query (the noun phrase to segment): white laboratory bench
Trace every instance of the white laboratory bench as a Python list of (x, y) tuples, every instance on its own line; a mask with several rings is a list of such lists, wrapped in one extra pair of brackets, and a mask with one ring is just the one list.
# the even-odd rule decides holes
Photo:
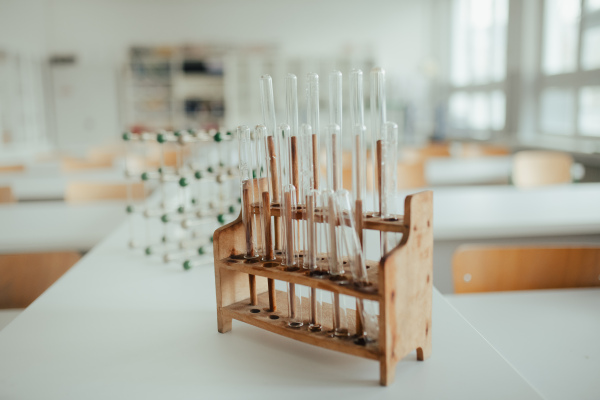
[(125, 201), (107, 201), (77, 204), (73, 204), (57, 201), (45, 201), (43, 202), (33, 202), (6, 204), (0, 205), (0, 253), (56, 251), (67, 250), (87, 251), (97, 244), (125, 220)]
[(69, 182), (75, 182), (79, 181), (88, 182), (100, 182), (117, 183), (126, 181), (123, 167), (116, 167), (109, 169), (97, 169), (85, 170), (74, 172), (61, 172), (59, 166), (51, 163), (44, 166), (40, 166), (32, 167), (22, 172), (12, 173), (4, 173), (0, 174), (0, 186), (10, 186), (14, 194), (18, 201), (41, 201), (64, 200), (66, 189)]
[(542, 397), (435, 289), (433, 296), (433, 351), (431, 359), (417, 363), (413, 353), (397, 366), (395, 384), (385, 388), (378, 385), (379, 363), (303, 344), (235, 321), (232, 332), (221, 334), (217, 333), (214, 273), (212, 266), (196, 268), (186, 272), (178, 264), (168, 265), (126, 248), (127, 227), (123, 225), (97, 246), (0, 333), (0, 398), (35, 399), (162, 399), (235, 399), (271, 398), (304, 399), (312, 397), (406, 399), (436, 398), (487, 399), (534, 399)]
[(600, 288), (572, 289), (466, 294), (447, 296), (448, 301), (461, 313), (512, 366), (547, 399), (598, 399), (600, 392), (600, 341), (598, 338), (600, 330)]
[[(452, 279), (452, 257), (456, 249), (463, 244), (481, 244), (485, 243), (502, 245), (555, 244), (578, 244), (599, 245), (600, 236), (600, 183), (580, 183), (582, 184), (560, 185), (529, 189), (521, 189), (507, 185), (447, 187), (437, 187), (429, 188), (434, 194), (433, 226), (434, 230), (434, 284), (442, 294), (454, 293)], [(377, 232), (367, 232), (367, 244), (379, 241)], [(379, 254), (370, 246), (368, 256), (375, 260)], [(402, 199), (415, 191), (403, 191), (398, 198)], [(403, 199), (399, 205), (403, 208)], [(370, 194), (366, 199), (371, 200)]]

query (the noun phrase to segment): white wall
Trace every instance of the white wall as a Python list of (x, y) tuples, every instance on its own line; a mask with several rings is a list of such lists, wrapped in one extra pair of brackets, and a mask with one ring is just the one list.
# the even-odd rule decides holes
[[(130, 0), (32, 0), (18, 1), (0, 0), (0, 22), (9, 21), (9, 27), (0, 27), (0, 38), (6, 39), (5, 34), (20, 36), (16, 46), (53, 54), (77, 54), (78, 66), (84, 70), (92, 67), (114, 72), (126, 60), (128, 48), (133, 45), (220, 43), (238, 45), (277, 44), (285, 56), (317, 56), (367, 52), (393, 76), (401, 76), (395, 85), (396, 89), (414, 93), (418, 97), (426, 96), (428, 89), (420, 70), (421, 63), (431, 55), (431, 0), (416, 1), (382, 0), (362, 1), (354, 0), (316, 1), (262, 0), (248, 1), (238, 0), (174, 1)], [(72, 102), (71, 114), (79, 115), (79, 121), (103, 121), (104, 130), (114, 129), (116, 138), (119, 128), (117, 102), (98, 97), (93, 106), (77, 107), (78, 102)], [(34, 30), (24, 31), (20, 21), (28, 21), (28, 8), (35, 17)], [(92, 86), (77, 78), (72, 84), (83, 87)], [(91, 74), (85, 79), (96, 80), (95, 75)], [(6, 46), (7, 40), (1, 40), (0, 47)], [(35, 7), (20, 4), (35, 3)], [(112, 132), (102, 132), (111, 138)]]

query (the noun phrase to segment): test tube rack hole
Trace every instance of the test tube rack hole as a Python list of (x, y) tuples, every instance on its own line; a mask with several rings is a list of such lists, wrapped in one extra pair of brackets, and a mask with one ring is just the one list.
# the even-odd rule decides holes
[[(234, 221), (218, 229), (214, 235), (215, 279), (216, 286), (218, 331), (224, 333), (229, 332), (235, 319), (280, 335), (306, 343), (336, 351), (378, 361), (380, 365), (380, 385), (387, 386), (394, 381), (396, 364), (409, 353), (416, 350), (418, 360), (422, 361), (430, 356), (432, 343), (432, 294), (433, 232), (432, 228), (433, 196), (431, 191), (425, 191), (405, 197), (405, 215), (384, 220), (371, 213), (363, 213), (362, 229), (403, 233), (401, 242), (378, 261), (367, 261), (369, 281), (374, 283), (367, 288), (354, 284), (349, 276), (348, 284), (305, 274), (306, 270), (288, 271), (279, 266), (266, 266), (273, 261), (250, 263), (239, 262), (246, 250), (245, 229), (241, 215)], [(275, 295), (281, 298), (276, 311), (251, 312), (252, 309), (268, 310), (269, 294), (267, 279), (283, 281), (363, 299), (377, 301), (379, 305), (379, 337), (374, 342), (361, 345), (350, 339), (332, 337), (326, 324), (320, 332), (310, 331), (306, 322), (301, 328), (288, 327), (285, 293), (277, 291)], [(356, 332), (356, 323), (352, 312), (348, 312), (348, 327), (350, 332)], [(271, 216), (280, 216), (280, 206), (271, 204)], [(326, 304), (323, 304), (323, 322), (332, 321), (327, 315)], [(303, 219), (302, 213), (298, 210), (293, 213), (293, 219)], [(252, 213), (259, 214), (258, 206), (253, 206)], [(326, 263), (326, 257), (321, 257), (322, 262)], [(254, 284), (249, 286), (249, 278)]]

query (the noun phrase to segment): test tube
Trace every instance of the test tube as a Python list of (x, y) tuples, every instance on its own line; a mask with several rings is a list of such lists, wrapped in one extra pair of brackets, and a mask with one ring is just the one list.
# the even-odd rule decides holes
[(339, 125), (335, 124), (330, 124), (327, 128), (327, 133), (326, 137), (327, 145), (327, 163), (328, 183), (328, 187), (334, 191), (341, 188), (341, 154), (342, 156), (340, 129)]
[[(293, 185), (289, 184), (284, 187), (282, 208), (283, 214), (283, 224), (285, 228), (286, 254), (285, 252), (284, 263), (286, 270), (291, 271), (298, 269), (296, 260), (294, 256), (294, 240), (295, 232), (293, 228), (293, 220), (292, 215), (296, 208), (296, 191)], [(297, 328), (303, 325), (301, 313), (302, 312), (300, 299), (296, 294), (296, 285), (288, 282), (288, 305), (289, 315), (288, 326)]]
[(303, 268), (309, 269), (308, 254), (308, 219), (306, 214), (307, 210), (306, 205), (308, 195), (313, 188), (313, 176), (312, 143), (312, 130), (311, 126), (307, 124), (303, 124), (300, 128), (300, 133), (299, 137), (300, 145), (300, 184), (302, 188), (301, 200), (306, 204), (302, 211), (304, 213), (302, 225), (303, 255)]
[[(377, 143), (377, 149), (380, 159), (380, 202), (380, 211), (382, 219), (387, 219), (392, 217), (392, 211), (395, 205), (397, 166), (398, 125), (393, 122), (387, 122), (382, 125), (381, 138)], [(396, 235), (381, 232), (381, 248), (382, 256), (388, 253), (395, 245), (394, 241)]]
[(379, 162), (377, 158), (377, 139), (381, 133), (381, 128), (386, 121), (386, 107), (385, 84), (385, 72), (383, 68), (375, 67), (370, 72), (371, 83), (370, 92), (371, 131), (372, 147), (373, 183), (374, 206), (375, 212), (380, 212), (379, 205), (379, 194), (377, 188), (377, 184), (380, 180), (378, 174), (378, 170)]
[[(341, 147), (341, 138), (339, 126), (336, 124), (332, 124), (327, 126), (327, 134), (326, 138), (327, 144), (327, 162), (328, 184), (328, 188), (333, 192), (342, 188), (341, 181), (341, 156), (342, 152)], [(330, 240), (337, 239), (338, 242), (336, 248), (340, 251), (344, 248), (341, 245), (341, 237), (334, 234), (332, 237), (330, 234)], [(343, 253), (340, 252), (339, 257), (335, 259), (339, 265), (342, 265), (342, 261)], [(334, 276), (336, 273), (330, 269), (330, 274), (331, 272)], [(337, 227), (334, 229), (338, 230), (341, 228)], [(329, 245), (332, 246), (333, 242)]]
[(338, 125), (341, 132), (342, 128), (342, 73), (336, 70), (330, 72), (329, 77), (329, 117), (330, 125)]
[(297, 78), (295, 74), (288, 73), (285, 80), (286, 90), (286, 115), (287, 123), (290, 127), (292, 136), (296, 136), (298, 133), (298, 107), (297, 84)]
[[(307, 254), (305, 254), (304, 261), (312, 276), (318, 276), (317, 253), (318, 255), (317, 242), (317, 231), (318, 225), (316, 221), (316, 209), (318, 205), (319, 191), (312, 189), (306, 194), (306, 207), (305, 209), (307, 225)], [(321, 292), (314, 288), (310, 288), (310, 297), (309, 330), (314, 331), (320, 331), (322, 327), (321, 324), (321, 313), (322, 309)]]
[(312, 148), (313, 170), (313, 187), (318, 190), (319, 187), (319, 176), (320, 172), (319, 153), (319, 137), (320, 133), (319, 114), (319, 76), (315, 73), (309, 73), (307, 76), (307, 87), (306, 91), (307, 99), (307, 124), (312, 127)]
[(352, 171), (352, 189), (353, 197), (355, 200), (355, 214), (357, 234), (358, 234), (361, 244), (363, 243), (362, 216), (363, 218), (364, 202), (366, 199), (366, 166), (365, 159), (366, 151), (365, 142), (366, 126), (357, 124), (352, 127), (353, 146), (352, 149), (352, 158), (353, 162)]
[[(339, 218), (337, 203), (335, 194), (331, 189), (324, 192), (327, 203), (326, 211), (329, 239), (329, 251), (328, 255), (329, 267), (329, 271), (331, 275), (331, 279), (340, 282), (345, 281), (341, 249), (338, 245), (337, 235), (336, 234)], [(348, 336), (349, 334), (344, 298), (338, 293), (332, 292), (333, 324), (333, 332), (334, 336)]]
[(242, 218), (245, 229), (246, 245), (246, 258), (254, 258), (258, 256), (256, 242), (256, 236), (253, 231), (253, 225), (252, 202), (254, 197), (253, 192), (254, 187), (252, 173), (252, 160), (251, 155), (252, 151), (250, 131), (249, 126), (243, 125), (237, 127), (237, 132), (239, 143), (239, 158), (240, 180), (242, 204)]
[[(269, 162), (267, 143), (267, 129), (265, 125), (257, 125), (255, 128), (255, 135), (254, 139), (256, 152), (257, 167), (256, 177), (257, 175), (259, 192), (255, 199), (259, 205), (259, 217), (261, 229), (263, 235), (259, 251), (264, 261), (270, 261), (274, 260), (273, 248), (270, 218), (270, 201), (265, 202), (264, 192), (269, 193), (268, 199), (270, 199), (269, 186), (269, 169), (268, 160)], [(268, 252), (266, 238), (267, 230), (269, 230), (268, 237), (271, 247)], [(269, 213), (269, 217), (268, 222), (265, 216), (266, 211)]]
[[(370, 284), (367, 273), (365, 259), (356, 225), (358, 224), (355, 218), (356, 213), (352, 208), (349, 191), (342, 189), (336, 192), (336, 197), (340, 216), (345, 222), (342, 226), (344, 244), (347, 251), (351, 271), (355, 284), (362, 288), (368, 288)], [(357, 298), (356, 303), (357, 308), (356, 333), (364, 342), (373, 340), (378, 337), (378, 313), (373, 302)]]
[[(287, 185), (292, 184), (291, 180), (289, 179), (290, 163), (291, 157), (289, 156), (291, 144), (290, 145), (291, 135), (291, 130), (289, 124), (280, 124), (277, 131), (276, 137), (278, 137), (279, 142), (276, 150), (279, 161), (279, 191), (281, 194), (281, 203), (283, 207), (283, 191)], [(280, 249), (282, 253), (282, 256), (285, 260), (287, 252), (287, 238), (288, 233), (287, 230), (288, 226), (284, 222), (281, 229), (282, 240)]]
[(262, 75), (259, 82), (260, 84), (261, 104), (262, 108), (263, 122), (267, 129), (268, 135), (272, 136), (275, 134), (276, 124), (274, 103), (273, 88), (272, 79), (270, 75)]
[(341, 189), (336, 192), (336, 198), (338, 209), (339, 218), (345, 222), (341, 224), (343, 242), (347, 251), (351, 271), (354, 281), (360, 284), (369, 284), (368, 279), (365, 261), (363, 256), (362, 247), (356, 229), (356, 223), (349, 193), (346, 189)]
[[(281, 204), (281, 177), (279, 172), (281, 161), (279, 158), (279, 141), (276, 132), (276, 123), (273, 91), (272, 78), (268, 75), (262, 75), (259, 82), (260, 88), (263, 122), (267, 130), (267, 154), (269, 159), (269, 163), (272, 192), (271, 193), (271, 201), (277, 203)], [(281, 221), (279, 217), (274, 217), (274, 246), (276, 250), (281, 250), (281, 233), (280, 231)]]
[(350, 99), (350, 119), (351, 127), (358, 125), (360, 126), (364, 125), (364, 105), (363, 98), (364, 100), (363, 87), (363, 72), (359, 69), (353, 69), (350, 73), (349, 89)]
[(266, 165), (265, 149), (266, 151), (265, 140), (266, 127), (263, 125), (257, 125), (252, 133), (251, 140), (251, 145), (252, 173), (255, 180), (252, 203), (258, 205), (259, 210), (259, 214), (251, 216), (254, 220), (256, 234), (257, 248), (258, 254), (264, 258), (265, 254), (265, 250), (263, 238), (260, 234), (263, 229), (263, 214), (262, 193), (268, 190), (268, 171)]

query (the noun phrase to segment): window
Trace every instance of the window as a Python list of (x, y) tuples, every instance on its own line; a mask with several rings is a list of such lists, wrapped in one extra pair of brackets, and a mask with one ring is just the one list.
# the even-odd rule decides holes
[(542, 54), (540, 70), (538, 130), (543, 134), (554, 135), (563, 135), (575, 137), (600, 137), (600, 64), (600, 0), (545, 0), (543, 4)]
[(503, 131), (505, 123), (506, 40), (507, 34), (508, 0), (454, 0), (452, 4), (452, 18), (450, 74), (449, 113), (450, 127), (453, 132), (477, 138), (488, 138), (493, 131)]

